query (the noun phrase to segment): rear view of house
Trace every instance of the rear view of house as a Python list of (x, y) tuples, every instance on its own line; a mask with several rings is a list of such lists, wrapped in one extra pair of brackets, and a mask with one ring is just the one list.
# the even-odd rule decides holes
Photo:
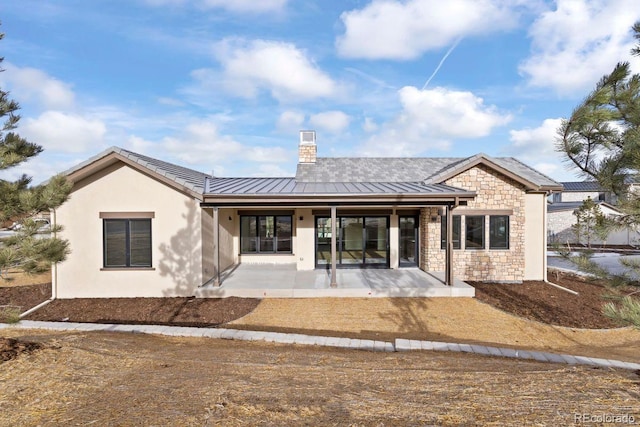
[(53, 269), (54, 288), (59, 298), (192, 296), (203, 286), (224, 286), (225, 277), (238, 265), (289, 266), (298, 271), (329, 270), (331, 279), (327, 286), (340, 286), (336, 279), (336, 269), (420, 269), (427, 272), (441, 272), (445, 284), (452, 285), (454, 280), (507, 281), (540, 280), (546, 278), (546, 198), (550, 192), (562, 189), (558, 183), (513, 158), (495, 158), (482, 154), (466, 158), (318, 158), (315, 131), (304, 131), (300, 134), (298, 167), (295, 177), (275, 178), (232, 178), (216, 177), (114, 147), (66, 172), (74, 187), (70, 200), (56, 211), (52, 219), (65, 227), (62, 237), (71, 241), (72, 255)]

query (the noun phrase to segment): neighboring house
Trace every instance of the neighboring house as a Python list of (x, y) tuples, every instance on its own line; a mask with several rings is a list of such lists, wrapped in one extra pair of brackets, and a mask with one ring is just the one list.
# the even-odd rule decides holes
[[(559, 192), (554, 192), (549, 198), (550, 202), (547, 206), (548, 238), (549, 243), (571, 244), (575, 245), (579, 243), (576, 235), (572, 227), (578, 221), (574, 213), (586, 199), (590, 198), (599, 205), (602, 212), (605, 216), (617, 216), (623, 214), (616, 205), (618, 199), (609, 191), (605, 191), (596, 181), (585, 181), (583, 182), (562, 182), (563, 190)], [(640, 244), (640, 233), (630, 229), (623, 230), (613, 230), (604, 242), (596, 237), (591, 238), (591, 243), (597, 245), (605, 243), (611, 245), (629, 245), (634, 246)], [(635, 184), (630, 184), (629, 191), (633, 189)]]
[(53, 268), (54, 287), (59, 298), (190, 296), (203, 284), (220, 284), (222, 272), (238, 264), (294, 264), (298, 270), (331, 269), (334, 280), (336, 267), (401, 269), (415, 266), (428, 272), (443, 271), (449, 285), (453, 279), (515, 282), (546, 279), (546, 198), (551, 191), (560, 191), (560, 184), (513, 158), (494, 158), (481, 154), (466, 158), (316, 158), (315, 132), (305, 131), (301, 133), (297, 176), (284, 178), (226, 178), (216, 177), (114, 147), (66, 172), (74, 186), (70, 199), (54, 213), (53, 219), (65, 227), (60, 237), (69, 239), (72, 251), (67, 260)]

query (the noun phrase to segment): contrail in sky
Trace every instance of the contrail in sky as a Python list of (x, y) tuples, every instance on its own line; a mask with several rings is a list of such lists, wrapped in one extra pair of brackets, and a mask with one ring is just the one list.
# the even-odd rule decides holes
[(462, 39), (462, 37), (459, 37), (455, 42), (449, 49), (440, 61), (438, 65), (434, 71), (425, 83), (422, 88), (424, 91), (430, 82), (435, 76), (445, 61), (452, 52), (455, 49)]

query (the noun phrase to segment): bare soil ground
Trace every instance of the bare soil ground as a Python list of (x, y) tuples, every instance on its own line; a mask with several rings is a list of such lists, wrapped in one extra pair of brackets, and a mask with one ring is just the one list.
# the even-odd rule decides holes
[(634, 372), (512, 360), (471, 355), (431, 352), (383, 353), (260, 343), (108, 333), (60, 333), (11, 329), (3, 332), (22, 341), (36, 342), (44, 346), (41, 350), (0, 364), (0, 426), (100, 425), (105, 426), (138, 425), (233, 426), (256, 425), (330, 425), (377, 426), (434, 425), (443, 426), (574, 425), (576, 414), (620, 414), (640, 418), (640, 377)]
[[(223, 325), (230, 328), (339, 336), (392, 341), (397, 338), (473, 343), (618, 359), (635, 362), (640, 362), (640, 331), (629, 328), (603, 329), (615, 326), (600, 313), (604, 288), (584, 282), (575, 277), (563, 274), (555, 281), (579, 292), (577, 297), (540, 281), (521, 284), (476, 284), (478, 298), (388, 298), (266, 299), (262, 301), (249, 299), (190, 299), (186, 298), (94, 299), (56, 300), (28, 317), (35, 320), (125, 323), (169, 324), (208, 327)], [(0, 303), (32, 307), (50, 296), (49, 284), (0, 287)]]
[(568, 327), (597, 329), (604, 328), (611, 328), (621, 326), (601, 314), (603, 306), (607, 301), (606, 297), (614, 292), (601, 284), (586, 281), (578, 276), (567, 274), (553, 275), (549, 276), (552, 282), (577, 292), (578, 296), (538, 281), (530, 281), (519, 284), (504, 284), (473, 282), (469, 282), (476, 290), (476, 299), (510, 313), (525, 318), (549, 324)]

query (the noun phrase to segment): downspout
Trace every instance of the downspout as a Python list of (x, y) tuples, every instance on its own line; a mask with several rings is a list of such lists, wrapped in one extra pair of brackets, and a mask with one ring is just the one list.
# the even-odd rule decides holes
[[(20, 314), (19, 317), (21, 319), (43, 307), (47, 305), (53, 301), (57, 299), (57, 284), (58, 280), (57, 273), (57, 263), (52, 264), (52, 279), (51, 294), (51, 298)], [(50, 210), (51, 215), (51, 219), (53, 234), (53, 238), (57, 238), (57, 233), (56, 229), (57, 221), (56, 212), (55, 208)]]
[(548, 237), (547, 210), (547, 205), (545, 201), (543, 204), (543, 282), (549, 285), (566, 292), (570, 293), (574, 295), (579, 295), (579, 293), (570, 289), (564, 287), (548, 281), (548, 266), (547, 259)]

